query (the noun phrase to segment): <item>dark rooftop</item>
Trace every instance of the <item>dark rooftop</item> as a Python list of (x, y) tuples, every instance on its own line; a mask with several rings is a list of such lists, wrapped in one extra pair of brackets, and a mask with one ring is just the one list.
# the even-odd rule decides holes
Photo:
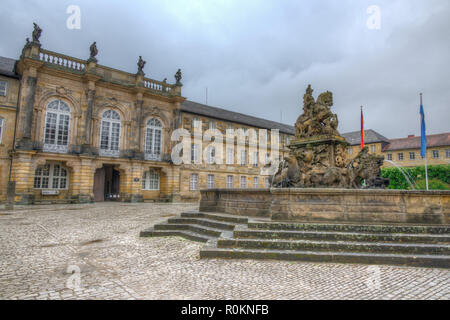
[(295, 130), (293, 126), (288, 125), (272, 121), (247, 115), (240, 113), (234, 112), (219, 108), (213, 107), (198, 103), (190, 101), (184, 101), (181, 105), (181, 110), (185, 112), (228, 121), (256, 127), (266, 129), (279, 129), (281, 133), (293, 135), (295, 134)]
[[(366, 130), (365, 133), (365, 144), (369, 144), (373, 143), (384, 142), (389, 143), (389, 139), (385, 137), (377, 132), (373, 130)], [(361, 131), (354, 131), (356, 132), (345, 133), (341, 135), (346, 139), (349, 144), (353, 146), (356, 145), (360, 145), (361, 141)]]
[(15, 68), (16, 60), (4, 57), (0, 57), (0, 75), (1, 75), (18, 78), (16, 77), (18, 77), (16, 73), (15, 72)]
[[(408, 138), (394, 139), (390, 140), (390, 144), (385, 147), (383, 151), (390, 151), (412, 149), (417, 149), (421, 147), (421, 136), (416, 137), (414, 136)], [(427, 142), (428, 148), (446, 146), (450, 146), (450, 133), (442, 133), (444, 134), (428, 135), (427, 138)]]

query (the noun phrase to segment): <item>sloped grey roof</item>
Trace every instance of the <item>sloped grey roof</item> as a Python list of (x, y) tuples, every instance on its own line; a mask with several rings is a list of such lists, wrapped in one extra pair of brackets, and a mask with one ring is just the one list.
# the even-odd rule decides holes
[[(394, 139), (390, 140), (390, 144), (384, 148), (383, 152), (384, 151), (404, 150), (411, 149), (419, 149), (421, 146), (421, 137), (412, 136), (408, 138)], [(450, 133), (442, 133), (444, 134), (428, 135), (427, 140), (428, 148), (446, 146), (450, 146)]]
[[(389, 139), (380, 134), (373, 130), (369, 129), (370, 130), (365, 130), (365, 144), (368, 144), (380, 142), (384, 142), (389, 143)], [(353, 132), (341, 134), (347, 141), (350, 145), (360, 145), (361, 141), (361, 131), (357, 131)]]
[(281, 133), (293, 135), (295, 134), (295, 130), (293, 126), (291, 126), (284, 124), (268, 120), (247, 115), (240, 113), (230, 111), (223, 109), (202, 104), (190, 101), (184, 101), (181, 105), (181, 110), (184, 112), (200, 115), (204, 116), (223, 120), (242, 124), (256, 127), (266, 129), (279, 129)]
[(0, 57), (0, 74), (3, 75), (17, 78), (17, 74), (14, 72), (16, 61), (16, 60), (4, 57)]

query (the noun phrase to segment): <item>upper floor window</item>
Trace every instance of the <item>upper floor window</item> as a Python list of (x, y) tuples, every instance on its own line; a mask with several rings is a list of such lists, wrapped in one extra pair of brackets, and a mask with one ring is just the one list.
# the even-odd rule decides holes
[(433, 158), (435, 159), (439, 159), (439, 150), (433, 150)]
[(208, 164), (214, 164), (215, 162), (215, 156), (216, 156), (215, 152), (215, 148), (211, 146), (209, 146), (208, 149)]
[(271, 186), (270, 179), (269, 178), (265, 178), (265, 188), (269, 189)]
[(68, 153), (69, 134), (71, 115), (70, 107), (64, 102), (60, 100), (54, 100), (48, 104), (46, 111), (45, 122), (44, 143), (43, 148), (44, 152)]
[(227, 150), (226, 161), (227, 165), (233, 165), (234, 163), (234, 148), (228, 148)]
[(160, 176), (158, 172), (152, 169), (150, 171), (144, 172), (142, 180), (142, 189), (145, 190), (160, 190)]
[(215, 127), (215, 122), (214, 121), (210, 121), (209, 124), (209, 128), (210, 130), (214, 130), (216, 126)]
[(162, 131), (163, 127), (161, 123), (158, 119), (153, 118), (148, 120), (146, 129), (145, 152), (145, 159), (148, 160), (161, 161), (162, 137)]
[(7, 90), (7, 82), (5, 81), (0, 81), (0, 96), (6, 96)]
[(0, 118), (0, 145), (2, 141), (2, 137), (3, 129), (4, 122), (3, 118)]
[(245, 176), (241, 176), (241, 188), (243, 189), (247, 188), (247, 177)]
[(46, 164), (46, 165), (38, 167), (35, 172), (34, 181), (34, 189), (68, 189), (68, 170), (59, 164)]
[(108, 110), (103, 113), (102, 118), (101, 126), (100, 149), (100, 155), (107, 156), (118, 157), (120, 152), (120, 142), (121, 124), (121, 120), (120, 116), (116, 111), (112, 110)]
[(199, 161), (199, 145), (196, 144), (192, 144), (191, 147), (191, 161), (195, 164), (197, 164)]
[(192, 121), (192, 126), (193, 128), (197, 128), (197, 129), (201, 128), (201, 122), (202, 124), (201, 120), (200, 120), (196, 118), (195, 117)]
[(253, 165), (254, 167), (258, 167), (259, 154), (258, 152), (254, 152), (253, 155)]
[(243, 166), (245, 166), (247, 162), (247, 154), (246, 150), (241, 150), (241, 155), (240, 164)]

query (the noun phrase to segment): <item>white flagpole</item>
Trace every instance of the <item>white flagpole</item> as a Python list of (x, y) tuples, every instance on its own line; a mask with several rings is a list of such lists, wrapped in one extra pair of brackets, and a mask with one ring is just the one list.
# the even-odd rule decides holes
[[(427, 150), (425, 150), (425, 168), (426, 184), (426, 190), (429, 191), (429, 183), (428, 179), (427, 162)], [(423, 105), (423, 95), (421, 92), (420, 97), (420, 103), (422, 107)]]

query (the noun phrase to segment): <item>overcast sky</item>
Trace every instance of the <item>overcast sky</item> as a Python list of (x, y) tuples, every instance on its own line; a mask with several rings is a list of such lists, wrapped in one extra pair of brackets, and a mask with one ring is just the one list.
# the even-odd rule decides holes
[[(84, 59), (88, 59), (90, 43), (97, 41), (100, 64), (135, 73), (138, 56), (142, 55), (147, 62), (145, 72), (148, 77), (160, 80), (166, 77), (174, 83), (173, 75), (179, 67), (183, 72), (183, 95), (193, 101), (205, 103), (206, 86), (209, 93), (208, 104), (276, 121), (294, 124), (302, 109), (302, 98), (308, 83), (313, 86), (315, 96), (326, 90), (334, 92), (334, 110), (339, 116), (341, 132), (358, 131), (360, 126), (360, 106), (364, 105), (366, 129), (371, 128), (390, 138), (404, 137), (410, 134), (420, 134), (419, 115), (419, 93), (423, 92), (429, 134), (450, 132), (450, 0), (370, 0), (309, 0), (215, 0), (125, 1), (3, 0), (0, 15), (0, 56), (18, 58), (27, 37), (31, 37), (32, 22), (37, 22), (43, 30), (41, 42), (45, 49)], [(78, 5), (81, 10), (81, 30), (71, 30), (66, 27), (68, 5)], [(380, 30), (369, 29), (367, 7), (377, 5), (381, 9)]]

